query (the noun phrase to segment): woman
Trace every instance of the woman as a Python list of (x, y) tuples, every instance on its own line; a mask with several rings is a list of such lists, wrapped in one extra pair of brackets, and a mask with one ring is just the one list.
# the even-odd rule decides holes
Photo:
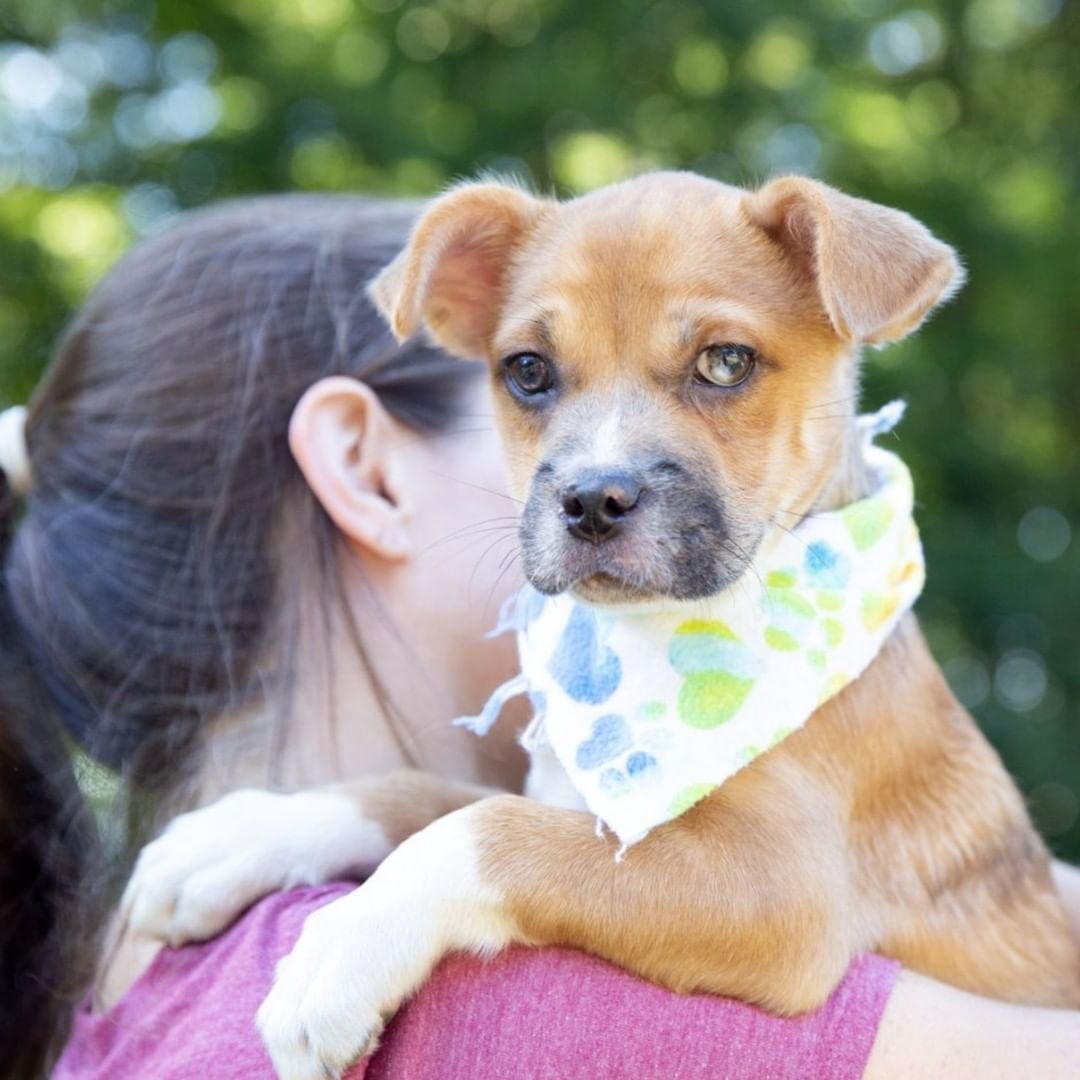
[[(447, 722), (476, 709), (515, 663), (508, 643), (481, 640), (514, 576), (514, 505), (503, 495), (480, 367), (457, 363), (418, 343), (395, 349), (365, 298), (362, 286), (404, 241), (410, 208), (351, 199), (274, 198), (232, 205), (194, 217), (131, 253), (102, 283), (67, 333), (25, 419), (9, 411), (0, 424), (0, 467), (6, 475), (5, 525), (27, 496), (5, 556), (0, 618), (0, 823), (5, 839), (0, 928), (5, 1000), (0, 1025), (0, 1076), (37, 1076), (96, 971), (97, 994), (79, 1007), (56, 1077), (267, 1077), (270, 1068), (252, 1027), (253, 1012), (306, 915), (350, 886), (309, 887), (269, 897), (213, 943), (176, 950), (129, 939), (103, 951), (101, 926), (133, 851), (175, 813), (246, 786), (292, 790), (409, 767), (456, 777), (465, 784), (517, 788), (524, 765), (505, 724), (483, 742)], [(950, 1076), (1007, 1076), (1016, 1065), (1046, 1077), (1080, 1068), (1080, 1016), (990, 1003), (905, 973), (881, 958), (860, 959), (825, 1009), (802, 1020), (781, 1020), (720, 998), (679, 998), (574, 952), (520, 950), (492, 962), (451, 959), (389, 1030), (381, 1050), (353, 1075), (425, 1077), (730, 1076), (915, 1076), (949, 1065)], [(95, 792), (94, 760), (119, 774), (118, 794), (91, 819), (68, 765), (73, 748), (83, 792)]]

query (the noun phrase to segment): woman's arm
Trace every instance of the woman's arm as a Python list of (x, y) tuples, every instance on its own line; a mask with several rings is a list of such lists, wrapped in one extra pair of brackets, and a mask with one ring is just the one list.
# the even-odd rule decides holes
[[(677, 997), (593, 960), (565, 950), (521, 950), (506, 962), (512, 977), (495, 964), (485, 968), (463, 957), (444, 965), (387, 1036), (382, 1050), (369, 1064), (365, 1080), (402, 1075), (460, 1080), (494, 1080), (514, 1054), (537, 1052), (536, 1075), (627, 1077), (662, 1076), (676, 1078), (788, 1076), (811, 1080), (864, 1076), (868, 1080), (908, 1080), (912, 1077), (947, 1077), (951, 1080), (1006, 1080), (1027, 1075), (1046, 1080), (1080, 1077), (1080, 1013), (1007, 1004), (973, 995), (908, 971), (876, 956), (859, 959), (824, 1008), (806, 1018), (782, 1019), (737, 1002), (705, 996)], [(1080, 926), (1080, 870), (1058, 863), (1054, 874), (1072, 916)], [(422, 1069), (433, 1045), (443, 1044), (453, 1063), (456, 1045), (461, 1047), (460, 1072)], [(475, 1049), (488, 1046), (487, 1068), (476, 1071)]]
[[(983, 1080), (1028, 1075), (1043, 1080), (1080, 1075), (1080, 1014), (1011, 1006), (979, 998), (907, 972), (881, 957), (861, 957), (822, 1011), (805, 1017), (784, 1020), (738, 1002), (707, 996), (682, 997), (648, 984), (596, 959), (565, 949), (512, 949), (489, 962), (468, 956), (450, 957), (388, 1029), (378, 1054), (349, 1072), (349, 1080), (385, 1080), (406, 1075), (412, 1080), (501, 1080), (506, 1076), (622, 1080), (789, 1077), (801, 1080), (908, 1080), (913, 1077)], [(215, 1053), (232, 1062), (245, 1080), (272, 1080), (272, 1070), (251, 1021), (268, 989), (275, 963), (290, 950), (307, 914), (346, 891), (341, 886), (276, 894), (258, 904), (218, 940), (165, 953), (107, 1017), (82, 1013), (58, 1077), (62, 1080), (133, 1080), (168, 1062), (170, 1075), (199, 1078)]]
[[(901, 976), (883, 1016), (879, 1033), (866, 1073), (867, 1080), (906, 1080), (913, 1076), (949, 1076), (951, 1080), (994, 1080), (1027, 1075), (1043, 1079), (1080, 1076), (1080, 1013), (1010, 1005), (973, 995), (905, 970)], [(1080, 869), (1055, 861), (1052, 873), (1078, 940), (1080, 936)]]
[(1069, 865), (1059, 861), (1053, 861), (1052, 866), (1053, 878), (1064, 903), (1075, 936), (1080, 942), (1080, 868)]
[(349, 1080), (386, 1080), (403, 1075), (415, 1080), (502, 1080), (513, 1061), (512, 1074), (524, 1078), (557, 1076), (562, 1080), (640, 1080), (664, 1076), (665, 1080), (755, 1080), (763, 1076), (809, 1080), (905, 1080), (946, 1077), (950, 1080), (1010, 1080), (1027, 1075), (1042, 1080), (1070, 1080), (1080, 1075), (1080, 1013), (1015, 1006), (981, 998), (904, 970), (879, 957), (860, 957), (823, 1009), (807, 1016), (783, 1019), (742, 1003), (706, 996), (681, 997), (643, 982), (601, 962), (565, 949), (514, 950), (486, 964), (464, 956), (449, 959), (388, 1030), (377, 1055), (347, 1075)]
[(1046, 1080), (1080, 1077), (1080, 1013), (1006, 1004), (967, 993), (912, 972), (903, 971), (884, 1012), (864, 1080), (909, 1080), (913, 1077), (947, 1077), (951, 1080), (1011, 1080), (1026, 1076)]
[[(852, 1054), (871, 1080), (948, 1074), (950, 1079), (1010, 1077), (1026, 1069), (1041, 1077), (1080, 1075), (1080, 1014), (1007, 1005), (966, 993), (905, 971), (890, 996), (881, 981), (890, 964), (876, 958), (862, 961), (822, 1012), (802, 1021), (780, 1020), (737, 1003), (714, 998), (677, 998), (606, 967), (575, 970), (580, 958), (553, 968), (549, 955), (515, 959), (522, 985), (488, 985), (497, 973), (466, 965), (449, 984), (440, 973), (414, 1004), (399, 1029), (413, 1035), (396, 1035), (371, 1064), (373, 1078), (384, 1061), (408, 1062), (414, 1073), (427, 1039), (439, 1030), (446, 1046), (493, 1038), (486, 1021), (462, 1012), (459, 991), (470, 1002), (477, 993), (487, 994), (494, 1009), (514, 1012), (513, 1029), (523, 1035), (533, 1022), (545, 1053), (566, 1053), (568, 1063), (583, 1051), (582, 1017), (603, 1033), (610, 1025), (611, 1008), (599, 1009), (596, 1003), (613, 994), (622, 998), (619, 1025), (624, 1040), (617, 1044), (600, 1035), (594, 1051), (604, 1057), (607, 1074), (642, 1057), (657, 1031), (665, 1031), (665, 1053), (687, 1054), (690, 1046), (711, 1044), (718, 1029), (743, 1046), (740, 1061), (776, 1054), (801, 1060), (801, 1076), (814, 1076), (813, 1047), (850, 1064)], [(241, 825), (267, 836), (279, 850), (286, 832), (297, 832), (302, 863), (321, 859), (328, 865), (308, 868), (312, 883), (341, 873), (350, 865), (367, 870), (403, 838), (437, 816), (486, 794), (484, 790), (413, 773), (362, 781), (327, 791), (334, 814), (315, 830), (299, 807), (309, 795), (273, 796), (266, 793), (240, 793), (257, 806), (220, 805), (187, 816), (160, 847), (181, 858), (169, 873), (170, 858), (157, 865), (157, 887), (147, 890), (160, 911), (170, 912), (169, 937), (207, 936), (232, 919), (236, 909), (194, 919), (202, 933), (177, 932), (184, 905), (176, 902), (209, 833), (219, 840), (225, 863), (216, 869), (218, 878), (240, 851), (250, 855), (252, 842), (233, 835)], [(581, 1007), (542, 1018), (534, 1009), (517, 1016), (520, 997), (558, 1000), (561, 989), (588, 976), (615, 981), (581, 1000)], [(131, 964), (113, 963), (101, 997), (114, 1002), (157, 950), (138, 955), (138, 939), (129, 947)], [(1055, 881), (1080, 935), (1080, 870), (1059, 863), (1054, 866)], [(258, 888), (240, 906), (286, 882), (256, 877)], [(714, 1062), (715, 1048), (702, 1056), (714, 1068), (734, 1069), (736, 1061)], [(372, 836), (356, 828), (355, 819), (382, 826)], [(146, 933), (146, 913), (132, 921)], [(821, 1075), (836, 1075), (833, 1061)], [(415, 1045), (417, 1023), (425, 1034)]]

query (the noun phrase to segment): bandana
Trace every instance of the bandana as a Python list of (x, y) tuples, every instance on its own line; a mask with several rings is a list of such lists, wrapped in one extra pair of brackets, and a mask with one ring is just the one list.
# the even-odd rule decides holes
[(909, 471), (898, 457), (870, 443), (873, 436), (895, 425), (903, 406), (895, 403), (860, 421), (867, 436), (864, 452), (872, 493), (840, 510), (809, 515), (792, 530), (769, 535), (753, 558), (754, 569), (721, 593), (700, 601), (672, 601), (616, 607), (594, 607), (565, 594), (548, 599), (527, 586), (506, 608), (495, 632), (517, 629), (522, 674), (497, 689), (480, 716), (455, 721), (486, 734), (508, 697), (528, 692), (536, 715), (521, 740), (528, 750), (549, 745), (591, 812), (617, 835), (624, 849), (656, 827), (682, 814), (730, 777), (798, 729), (822, 705), (863, 672), (920, 593), (924, 580), (923, 555), (912, 515), (913, 489)]

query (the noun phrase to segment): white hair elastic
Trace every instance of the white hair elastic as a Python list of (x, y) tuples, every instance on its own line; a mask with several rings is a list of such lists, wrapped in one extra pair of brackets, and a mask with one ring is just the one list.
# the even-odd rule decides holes
[(14, 406), (0, 413), (0, 469), (6, 478), (9, 489), (17, 496), (22, 497), (28, 494), (32, 487), (32, 472), (25, 434), (27, 411), (24, 406)]

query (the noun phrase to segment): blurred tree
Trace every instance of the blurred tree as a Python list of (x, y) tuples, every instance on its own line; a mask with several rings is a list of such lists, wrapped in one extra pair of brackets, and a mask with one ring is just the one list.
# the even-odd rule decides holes
[(1060, 853), (1080, 859), (1080, 536), (1080, 381), (1075, 376), (1078, 293), (1080, 126), (1080, 5), (1054, 0), (760, 0), (756, 3), (620, 0), (585, 5), (560, 0), (62, 0), (5, 0), (0, 19), (0, 401), (25, 399), (69, 311), (129, 242), (159, 228), (179, 210), (233, 194), (299, 188), (425, 194), (482, 168), (513, 172), (546, 189), (574, 193), (655, 165), (687, 167), (736, 183), (754, 183), (778, 170), (807, 172), (917, 215), (964, 253), (972, 278), (963, 296), (915, 340), (869, 358), (867, 402), (903, 393), (912, 406), (899, 438), (916, 473), (931, 574), (921, 611), (936, 651), (960, 697), (974, 710), (1028, 793), (1040, 824)]

